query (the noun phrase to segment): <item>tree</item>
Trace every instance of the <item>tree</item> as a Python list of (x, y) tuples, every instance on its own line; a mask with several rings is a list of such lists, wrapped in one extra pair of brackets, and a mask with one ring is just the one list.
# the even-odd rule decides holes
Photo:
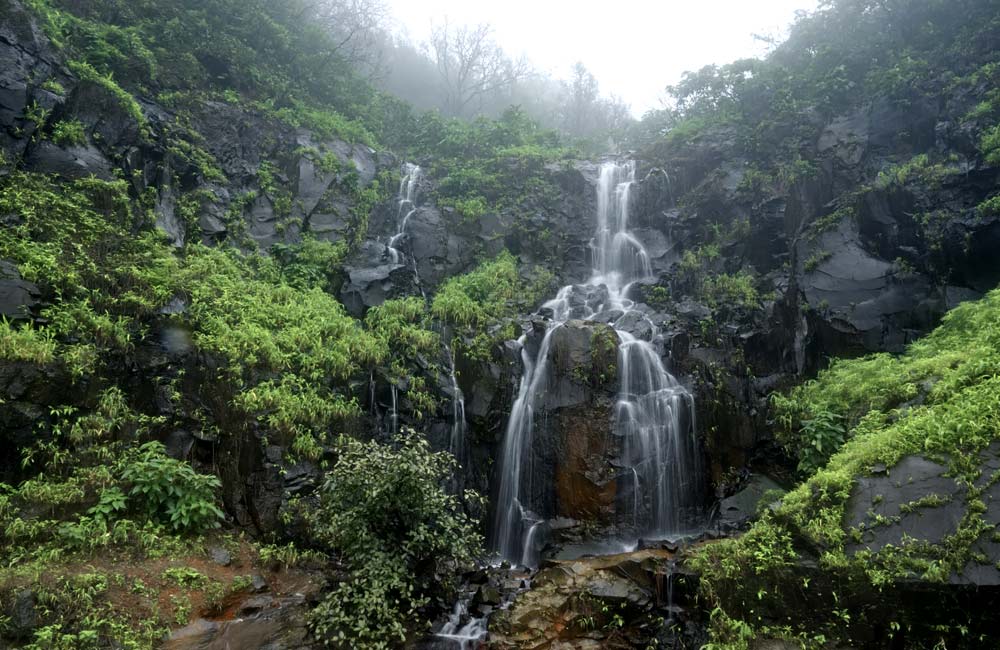
[(360, 69), (366, 70), (370, 76), (382, 72), (382, 42), (386, 37), (387, 32), (388, 10), (383, 0), (307, 0), (303, 7), (303, 18), (325, 29), (332, 37), (332, 45), (327, 55), (337, 57)]
[(577, 62), (573, 67), (573, 76), (568, 85), (569, 95), (564, 117), (564, 128), (573, 135), (582, 136), (590, 130), (595, 110), (595, 105), (599, 96), (599, 85), (595, 76), (586, 68), (582, 62)]
[(529, 75), (528, 61), (522, 57), (516, 60), (510, 59), (492, 38), (493, 27), (485, 23), (474, 26), (453, 27), (446, 21), (441, 25), (437, 25), (432, 29), (431, 44), (431, 54), (436, 65), (445, 95), (444, 109), (447, 114), (458, 117), (467, 115), (471, 108), (478, 103), (478, 109), (486, 98), (492, 95), (511, 90), (517, 82)]

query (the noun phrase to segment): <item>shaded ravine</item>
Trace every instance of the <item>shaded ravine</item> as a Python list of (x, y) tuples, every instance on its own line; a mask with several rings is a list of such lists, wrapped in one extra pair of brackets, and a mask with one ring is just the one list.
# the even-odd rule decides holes
[[(683, 511), (697, 506), (701, 466), (695, 437), (693, 397), (666, 369), (653, 343), (659, 336), (657, 328), (649, 321), (650, 340), (641, 340), (617, 326), (625, 319), (649, 319), (627, 296), (632, 282), (650, 280), (653, 275), (646, 249), (629, 229), (629, 193), (635, 178), (635, 163), (622, 163), (608, 162), (601, 166), (597, 194), (596, 228), (592, 242), (592, 276), (585, 285), (566, 285), (538, 313), (551, 315), (537, 354), (533, 357), (525, 345), (521, 352), (524, 371), (503, 440), (498, 471), (499, 481), (490, 538), (491, 549), (498, 559), (529, 567), (535, 566), (546, 536), (545, 521), (555, 515), (532, 501), (533, 487), (544, 486), (551, 491), (552, 477), (532, 465), (532, 452), (536, 430), (535, 415), (544, 410), (547, 390), (553, 380), (549, 360), (552, 335), (572, 319), (611, 322), (618, 337), (619, 393), (609, 436), (618, 437), (623, 447), (623, 464), (617, 477), (617, 519), (630, 521), (616, 534), (620, 541), (635, 541), (640, 537), (667, 537), (681, 532)], [(605, 296), (597, 303), (580, 298), (584, 294)]]

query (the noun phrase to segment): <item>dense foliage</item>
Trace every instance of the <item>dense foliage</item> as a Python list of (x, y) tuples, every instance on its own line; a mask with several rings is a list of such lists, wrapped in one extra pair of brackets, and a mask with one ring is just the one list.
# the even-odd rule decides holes
[[(441, 486), (450, 478), (456, 460), (447, 453), (432, 453), (426, 441), (412, 431), (404, 431), (394, 439), (392, 446), (346, 439), (340, 443), (338, 460), (327, 477), (319, 510), (315, 513), (312, 528), (316, 536), (343, 558), (349, 573), (314, 610), (311, 621), (318, 636), (338, 648), (388, 648), (405, 640), (421, 621), (419, 610), (429, 604), (434, 596), (448, 593), (458, 569), (468, 564), (481, 553), (481, 540), (474, 523), (464, 514), (457, 496), (446, 493)], [(465, 493), (466, 500), (477, 499), (475, 493)]]
[[(903, 107), (923, 96), (949, 98), (955, 91), (973, 89), (992, 82), (997, 71), (990, 44), (995, 43), (1000, 26), (993, 5), (979, 0), (824, 0), (817, 11), (800, 16), (787, 38), (765, 59), (747, 59), (686, 73), (682, 81), (670, 89), (678, 107), (650, 114), (636, 130), (633, 144), (647, 149), (650, 156), (663, 160), (680, 155), (701, 136), (723, 126), (737, 134), (736, 149), (754, 162), (756, 170), (769, 182), (786, 185), (815, 173), (816, 168), (809, 160), (814, 142), (829, 119), (878, 97)], [(971, 126), (992, 128), (1000, 117), (994, 93), (965, 117)], [(992, 131), (983, 130), (982, 143), (984, 153), (989, 156)]]
[[(706, 548), (700, 559), (706, 593), (722, 607), (715, 619), (718, 647), (739, 648), (759, 634), (797, 639), (808, 647), (820, 647), (829, 639), (851, 642), (852, 622), (864, 625), (866, 613), (851, 604), (868, 602), (872, 593), (888, 595), (894, 585), (916, 578), (943, 583), (981, 560), (975, 544), (997, 524), (984, 518), (983, 492), (994, 478), (980, 473), (979, 453), (998, 439), (1000, 404), (1000, 291), (995, 290), (980, 301), (963, 304), (948, 314), (940, 327), (899, 356), (879, 354), (860, 359), (838, 361), (816, 379), (775, 400), (788, 449), (801, 457), (800, 469), (810, 472), (808, 480), (784, 498), (779, 509), (764, 516), (746, 536)], [(846, 549), (862, 532), (846, 525), (846, 511), (857, 476), (867, 475), (877, 467), (890, 468), (911, 453), (940, 460), (962, 485), (967, 508), (956, 531), (934, 545), (913, 541), (871, 552)], [(920, 620), (901, 610), (892, 622), (901, 633), (918, 631), (949, 645), (977, 625), (957, 619)], [(786, 625), (776, 622), (773, 613), (807, 595), (814, 605)], [(794, 577), (793, 568), (804, 558), (816, 558), (820, 571), (811, 587)], [(904, 508), (931, 507), (940, 503), (932, 499), (908, 504)]]

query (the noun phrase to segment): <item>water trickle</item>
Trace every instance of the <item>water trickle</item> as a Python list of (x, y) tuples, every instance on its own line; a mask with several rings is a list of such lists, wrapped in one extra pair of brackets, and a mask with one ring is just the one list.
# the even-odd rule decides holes
[[(618, 355), (620, 386), (611, 435), (621, 438), (624, 468), (618, 482), (625, 497), (619, 508), (631, 516), (633, 536), (665, 536), (680, 532), (683, 511), (697, 503), (700, 464), (694, 428), (692, 395), (668, 373), (652, 342), (638, 339), (617, 326), (627, 320), (646, 319), (654, 342), (660, 334), (654, 324), (626, 298), (630, 283), (653, 279), (650, 259), (644, 245), (628, 228), (630, 192), (635, 179), (635, 163), (605, 163), (601, 168), (597, 191), (596, 229), (591, 245), (593, 262), (591, 279), (583, 287), (566, 286), (541, 309), (552, 316), (535, 357), (524, 348), (525, 338), (521, 338), (524, 371), (506, 430), (500, 458), (499, 485), (491, 535), (491, 547), (501, 559), (529, 566), (536, 564), (543, 519), (554, 513), (541, 513), (542, 506), (531, 503), (532, 482), (544, 481), (551, 487), (552, 477), (537, 475), (532, 466), (534, 418), (549, 382), (548, 358), (551, 336), (571, 318), (589, 319), (599, 313), (619, 312), (620, 316), (612, 323), (620, 340)], [(585, 292), (603, 297), (598, 301), (574, 299), (574, 295)]]
[(449, 449), (461, 465), (465, 465), (465, 441), (467, 425), (466, 421), (464, 395), (457, 382), (454, 357), (449, 346), (444, 346), (449, 365), (453, 407), (452, 420), (452, 425), (449, 444)]
[(391, 433), (394, 434), (398, 433), (398, 424), (399, 420), (398, 407), (398, 390), (396, 385), (392, 382), (391, 387), (391, 402), (392, 402), (390, 415), (391, 423)]

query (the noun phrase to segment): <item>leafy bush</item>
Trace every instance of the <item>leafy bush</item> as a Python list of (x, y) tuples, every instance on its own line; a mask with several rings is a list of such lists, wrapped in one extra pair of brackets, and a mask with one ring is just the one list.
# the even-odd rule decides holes
[(348, 247), (342, 240), (335, 243), (306, 237), (298, 244), (274, 244), (270, 252), (278, 262), (284, 279), (291, 286), (301, 289), (317, 287), (326, 291), (335, 292), (339, 278), (342, 272), (341, 268), (348, 254)]
[(977, 218), (984, 219), (996, 216), (1000, 216), (1000, 194), (984, 201), (977, 206), (976, 210)]
[(508, 302), (514, 299), (517, 294), (519, 280), (516, 261), (509, 252), (505, 251), (494, 260), (482, 263), (474, 270), (464, 275), (450, 278), (441, 287), (433, 299), (432, 311), (435, 316), (445, 322), (462, 326), (484, 326), (509, 311)]
[(215, 504), (215, 491), (222, 486), (217, 477), (199, 474), (187, 463), (168, 457), (161, 442), (150, 442), (141, 446), (134, 457), (123, 470), (122, 479), (132, 486), (129, 495), (151, 520), (159, 520), (178, 531), (199, 531), (218, 526), (223, 513)]
[(0, 359), (11, 362), (21, 361), (30, 362), (40, 365), (52, 362), (55, 358), (56, 344), (52, 330), (47, 328), (37, 329), (29, 326), (17, 327), (4, 318), (0, 318)]
[(745, 271), (740, 271), (734, 274), (718, 274), (710, 275), (704, 279), (700, 294), (710, 306), (724, 311), (749, 310), (760, 308), (760, 297), (755, 285), (754, 277)]
[[(340, 648), (385, 649), (405, 640), (408, 633), (420, 624), (419, 609), (428, 604), (434, 595), (445, 595), (456, 586), (450, 583), (458, 567), (470, 563), (481, 551), (481, 540), (474, 523), (462, 512), (459, 500), (442, 489), (452, 472), (456, 460), (448, 453), (432, 453), (425, 439), (411, 430), (402, 432), (390, 445), (341, 439), (340, 456), (323, 486), (319, 510), (314, 514), (313, 529), (319, 541), (342, 556), (351, 577), (335, 586), (310, 615), (310, 624), (318, 637)], [(467, 493), (466, 499), (475, 499), (474, 493)]]
[(844, 443), (846, 430), (843, 424), (843, 416), (826, 411), (821, 411), (814, 414), (811, 419), (802, 421), (800, 435), (804, 444), (798, 453), (800, 460), (798, 468), (800, 472), (810, 474), (822, 467), (833, 453)]
[(981, 140), (980, 148), (987, 163), (996, 166), (1000, 166), (1000, 125), (996, 125), (984, 133)]
[(415, 408), (415, 416), (419, 419), (437, 407), (437, 401), (426, 385), (424, 377), (415, 374), (413, 369), (426, 364), (429, 374), (440, 370), (435, 360), (441, 355), (441, 339), (438, 333), (433, 331), (428, 306), (422, 298), (409, 297), (387, 301), (369, 310), (365, 319), (366, 329), (380, 340), (389, 362), (389, 372), (391, 381), (398, 386), (406, 385), (408, 398)]
[(52, 141), (61, 146), (74, 146), (81, 145), (86, 143), (86, 135), (82, 123), (76, 120), (63, 120), (52, 126)]

